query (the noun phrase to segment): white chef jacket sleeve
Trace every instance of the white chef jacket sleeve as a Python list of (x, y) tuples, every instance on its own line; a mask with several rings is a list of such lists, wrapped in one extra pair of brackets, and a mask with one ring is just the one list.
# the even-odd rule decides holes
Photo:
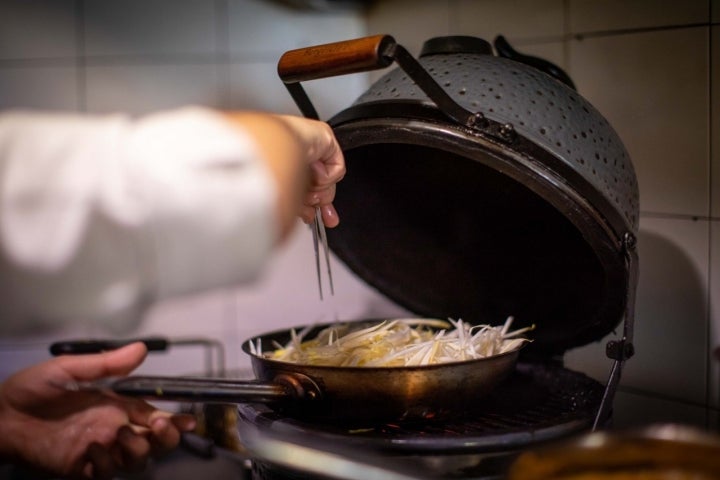
[(100, 322), (120, 332), (140, 321), (144, 308), (156, 299), (252, 280), (269, 256), (278, 234), (275, 218), (276, 187), (250, 136), (226, 123), (217, 113), (196, 106), (134, 119), (122, 115), (88, 116), (15, 111), (0, 115), (0, 331), (48, 327), (74, 322)]

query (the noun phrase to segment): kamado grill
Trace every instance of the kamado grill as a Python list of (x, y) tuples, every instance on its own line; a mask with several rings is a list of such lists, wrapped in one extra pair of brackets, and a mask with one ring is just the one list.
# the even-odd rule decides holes
[[(516, 453), (540, 443), (603, 427), (610, 420), (613, 399), (624, 362), (632, 355), (634, 299), (638, 264), (635, 246), (638, 217), (638, 189), (633, 167), (624, 146), (607, 121), (577, 93), (566, 74), (546, 61), (518, 54), (500, 36), (492, 45), (475, 37), (444, 37), (427, 40), (418, 61), (387, 34), (286, 52), (277, 70), (305, 117), (317, 118), (317, 112), (299, 82), (396, 65), (354, 103), (329, 121), (344, 152), (348, 171), (337, 192), (335, 204), (345, 220), (327, 235), (332, 251), (363, 280), (418, 316), (497, 325), (514, 315), (516, 327), (535, 325), (531, 343), (518, 352), (440, 366), (371, 368), (319, 367), (278, 362), (253, 354), (251, 344), (289, 341), (291, 331), (272, 332), (246, 341), (242, 348), (252, 359), (256, 381), (170, 377), (129, 377), (108, 385), (118, 393), (165, 399), (238, 403), (237, 433), (251, 460), (253, 478), (496, 478), (503, 475)], [(614, 362), (606, 385), (561, 366), (565, 351), (603, 338), (622, 323), (622, 337), (607, 344), (607, 354)]]
[[(637, 267), (638, 189), (633, 166), (623, 144), (608, 122), (575, 91), (571, 80), (561, 70), (542, 60), (517, 54), (501, 36), (495, 40), (496, 57), (489, 43), (475, 37), (444, 37), (427, 40), (417, 61), (388, 35), (288, 51), (279, 61), (278, 72), (305, 117), (319, 117), (299, 82), (396, 65), (352, 105), (329, 120), (345, 154), (348, 173), (339, 186), (335, 203), (345, 221), (327, 233), (332, 251), (361, 278), (399, 304), (418, 315), (435, 318), (458, 318), (475, 323), (499, 324), (512, 314), (518, 326), (536, 324), (532, 343), (523, 350), (514, 373), (474, 407), (449, 418), (371, 423), (301, 420), (256, 403), (239, 405), (241, 422), (268, 436), (313, 439), (329, 450), (378, 452), (432, 478), (489, 478), (501, 475), (513, 454), (538, 443), (601, 427), (610, 420), (613, 398), (624, 361), (633, 354), (632, 333)], [(599, 340), (623, 322), (622, 337), (607, 344), (607, 355), (615, 360), (606, 385), (561, 366), (564, 351)], [(271, 462), (254, 461), (255, 478), (303, 478), (303, 466), (281, 467)]]

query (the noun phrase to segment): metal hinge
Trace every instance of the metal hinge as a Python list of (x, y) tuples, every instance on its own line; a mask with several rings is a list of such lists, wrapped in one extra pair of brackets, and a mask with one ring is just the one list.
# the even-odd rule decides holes
[(624, 361), (632, 357), (635, 352), (633, 343), (624, 339), (619, 341), (613, 340), (609, 341), (606, 346), (606, 355), (613, 360)]

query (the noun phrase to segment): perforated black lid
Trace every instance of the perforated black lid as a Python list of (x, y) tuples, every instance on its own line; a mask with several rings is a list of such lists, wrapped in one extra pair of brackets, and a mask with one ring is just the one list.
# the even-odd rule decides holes
[(626, 244), (637, 231), (638, 193), (635, 172), (622, 142), (606, 120), (572, 88), (532, 67), (488, 54), (485, 47), (477, 54), (466, 50), (477, 42), (452, 37), (449, 42), (433, 39), (416, 68), (423, 68), (448, 95), (468, 112), (479, 112), (488, 126), (475, 129), (472, 120), (464, 125), (459, 115), (448, 115), (439, 104), (430, 100), (403, 69), (397, 68), (381, 78), (350, 107), (330, 120), (346, 157), (348, 172), (337, 191), (336, 204), (343, 223), (328, 232), (331, 249), (360, 277), (404, 307), (422, 316), (461, 318), (469, 322), (499, 324), (514, 315), (517, 326), (535, 324), (533, 350), (552, 355), (601, 338), (620, 324), (636, 285)]

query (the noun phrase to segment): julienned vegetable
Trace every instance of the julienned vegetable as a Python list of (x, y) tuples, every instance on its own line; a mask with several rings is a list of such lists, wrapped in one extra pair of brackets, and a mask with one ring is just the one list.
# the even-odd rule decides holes
[(262, 345), (251, 345), (252, 353), (270, 359), (293, 363), (310, 365), (375, 367), (416, 366), (462, 361), (488, 357), (515, 350), (529, 340), (517, 337), (535, 326), (509, 331), (514, 317), (509, 317), (503, 326), (471, 325), (461, 320), (415, 319), (402, 319), (386, 320), (366, 328), (353, 330), (353, 324), (337, 324), (324, 329), (313, 339), (302, 341), (311, 328), (305, 329), (298, 334), (292, 329), (290, 342), (286, 345), (273, 345), (275, 351), (263, 352)]

